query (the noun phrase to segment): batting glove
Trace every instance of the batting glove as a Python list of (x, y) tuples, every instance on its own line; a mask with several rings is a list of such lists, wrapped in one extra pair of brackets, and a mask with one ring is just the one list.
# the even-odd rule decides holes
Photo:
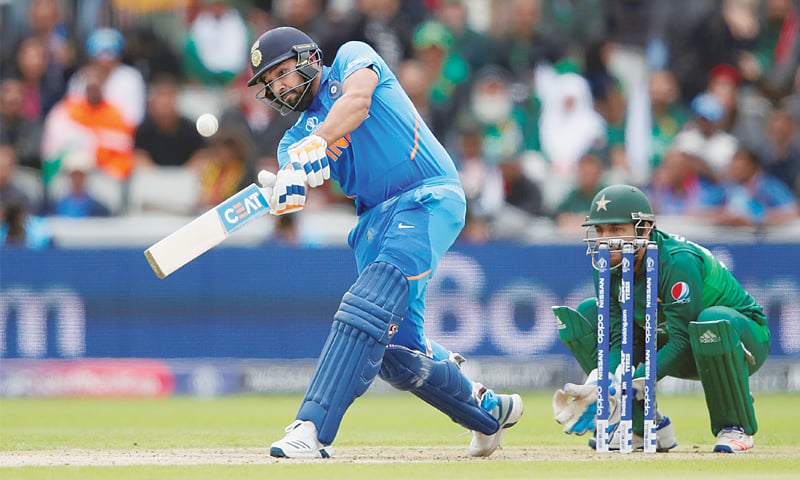
[(320, 186), (326, 180), (330, 178), (330, 167), (327, 155), (327, 142), (322, 138), (316, 135), (311, 135), (295, 143), (288, 148), (289, 162), (293, 169), (302, 172), (308, 185), (313, 188)]
[(276, 178), (271, 197), (268, 201), (270, 208), (270, 213), (274, 215), (281, 215), (303, 209), (306, 199), (306, 189), (302, 172), (287, 168), (279, 171)]

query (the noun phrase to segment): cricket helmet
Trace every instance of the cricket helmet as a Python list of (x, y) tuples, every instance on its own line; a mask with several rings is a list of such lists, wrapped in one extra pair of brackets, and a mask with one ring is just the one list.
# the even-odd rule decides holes
[(610, 224), (633, 223), (644, 220), (655, 223), (655, 216), (649, 200), (641, 190), (633, 186), (627, 185), (613, 185), (603, 189), (597, 193), (592, 201), (588, 215), (582, 226), (592, 226), (600, 224)]
[(277, 27), (262, 34), (253, 44), (250, 51), (250, 63), (252, 75), (248, 82), (248, 86), (253, 86), (260, 82), (263, 75), (270, 69), (289, 59), (295, 58), (297, 62), (295, 68), (278, 78), (282, 78), (295, 72), (299, 73), (304, 81), (290, 90), (296, 90), (303, 89), (297, 101), (292, 104), (287, 102), (271, 88), (276, 79), (264, 84), (264, 88), (256, 96), (283, 115), (296, 110), (303, 111), (310, 105), (311, 97), (306, 98), (312, 82), (319, 75), (320, 69), (316, 67), (322, 63), (322, 52), (317, 45), (307, 34), (293, 27)]
[[(607, 243), (611, 251), (621, 251), (624, 243), (632, 243), (636, 252), (650, 241), (650, 236), (655, 227), (655, 215), (651, 204), (646, 195), (638, 188), (628, 185), (611, 185), (599, 191), (592, 200), (589, 213), (582, 225), (586, 228), (587, 255), (591, 255), (593, 265), (595, 265), (598, 248), (601, 243)], [(625, 224), (630, 223), (634, 225), (634, 235), (625, 237), (604, 237), (600, 238), (595, 235), (595, 225)]]

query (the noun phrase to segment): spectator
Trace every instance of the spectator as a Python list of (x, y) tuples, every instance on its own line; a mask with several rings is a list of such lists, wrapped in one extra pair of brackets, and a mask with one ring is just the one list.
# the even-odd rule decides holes
[(414, 25), (410, 24), (400, 12), (401, 0), (356, 0), (354, 3), (355, 9), (346, 16), (344, 21), (334, 27), (337, 37), (335, 43), (340, 45), (349, 40), (363, 41), (373, 47), (386, 61), (394, 72), (402, 62), (413, 57), (413, 51), (412, 38), (414, 30)]
[(332, 31), (336, 29), (336, 24), (330, 20), (323, 10), (321, 0), (276, 0), (274, 9), (277, 17), (276, 24), (294, 27), (308, 34), (324, 52), (336, 52), (340, 45), (336, 40)]
[(468, 8), (466, 0), (441, 0), (433, 11), (435, 18), (441, 22), (446, 28), (453, 40), (451, 53), (463, 59), (469, 66), (471, 72), (477, 72), (494, 61), (490, 53), (497, 50), (492, 46), (493, 40), (488, 36), (473, 29), (468, 22)]
[(559, 2), (549, 1), (541, 2), (541, 13), (540, 28), (547, 37), (552, 39), (560, 45), (564, 45), (566, 50), (573, 51), (580, 50), (592, 40), (606, 35), (607, 31), (606, 25), (607, 7), (610, 3), (620, 3), (618, 2), (605, 2), (594, 0), (571, 0), (567, 2)]
[(503, 206), (505, 199), (503, 177), (496, 163), (488, 162), (484, 156), (483, 141), (483, 133), (478, 125), (469, 125), (461, 128), (459, 138), (457, 163), (460, 180), (464, 189), (467, 202), (467, 209), (473, 219), (490, 219), (499, 213)]
[(277, 165), (277, 150), (278, 144), (284, 132), (296, 122), (299, 115), (295, 111), (283, 116), (273, 109), (264, 107), (263, 103), (249, 91), (246, 85), (246, 78), (239, 78), (229, 86), (229, 92), (232, 98), (230, 104), (221, 114), (220, 123), (227, 129), (237, 132), (238, 136), (244, 140), (246, 149), (245, 158), (248, 178), (255, 178), (258, 171), (262, 169), (267, 169), (266, 165)]
[(122, 61), (126, 64), (131, 65), (140, 72), (146, 84), (150, 84), (160, 76), (171, 76), (182, 81), (185, 76), (180, 58), (171, 44), (163, 38), (148, 23), (134, 26), (125, 32), (125, 47)]
[(42, 218), (31, 214), (38, 206), (34, 205), (32, 199), (21, 189), (16, 185), (15, 180), (16, 159), (13, 148), (7, 145), (0, 145), (0, 247), (17, 246), (37, 249), (47, 247), (50, 242), (50, 237), (46, 223)]
[(69, 189), (62, 197), (57, 199), (52, 214), (59, 216), (76, 218), (93, 217), (106, 217), (111, 215), (110, 209), (94, 198), (88, 190), (87, 185), (88, 176), (95, 169), (95, 162), (90, 153), (80, 150), (74, 150), (64, 156), (61, 168), (68, 177)]
[(791, 0), (764, 0), (764, 17), (754, 46), (740, 55), (738, 65), (747, 81), (756, 87), (759, 94), (774, 103), (790, 92), (794, 73), (800, 63), (800, 19), (796, 4)]
[(713, 182), (717, 182), (722, 179), (735, 152), (738, 147), (738, 141), (734, 136), (721, 129), (719, 125), (724, 116), (724, 108), (719, 100), (713, 95), (709, 93), (702, 93), (693, 100), (690, 107), (693, 120), (675, 137), (675, 144), (676, 148), (693, 159), (693, 167), (699, 175)]
[(208, 152), (199, 168), (199, 172), (201, 185), (199, 209), (203, 211), (215, 206), (235, 193), (245, 185), (247, 179), (245, 161), (245, 146), (242, 140), (236, 133), (226, 129), (215, 134), (210, 143)]
[(798, 132), (797, 122), (785, 108), (779, 107), (772, 112), (769, 118), (764, 136), (765, 140), (761, 155), (765, 172), (782, 181), (789, 188), (800, 195), (800, 136)]
[(250, 35), (246, 23), (237, 9), (230, 4), (230, 0), (201, 0), (201, 9), (190, 25), (186, 44), (184, 49), (185, 57), (185, 70), (189, 77), (205, 85), (213, 86), (228, 85), (247, 65), (247, 59), (242, 52), (247, 52), (250, 41)]
[(749, 150), (741, 148), (735, 154), (729, 168), (729, 173), (724, 184), (724, 203), (722, 207), (712, 210), (712, 219), (715, 224), (727, 226), (749, 226), (762, 227), (777, 226), (796, 219), (800, 216), (797, 199), (785, 184), (764, 172), (760, 158)]
[(495, 53), (499, 55), (496, 59), (496, 63), (508, 69), (517, 80), (523, 83), (528, 84), (535, 67), (541, 63), (554, 64), (563, 57), (562, 47), (539, 29), (541, 13), (541, 0), (510, 0), (505, 15), (506, 27), (498, 39)]
[(0, 203), (0, 247), (18, 247), (34, 249), (43, 249), (49, 247), (51, 242), (50, 234), (45, 219), (31, 215), (26, 205), (22, 202)]
[(13, 148), (20, 165), (36, 169), (41, 169), (41, 157), (40, 152), (42, 129), (42, 120), (29, 120), (23, 115), (24, 89), (22, 82), (17, 79), (10, 78), (0, 82), (0, 144), (9, 145)]
[(588, 82), (578, 74), (568, 73), (557, 76), (554, 85), (545, 91), (542, 100), (543, 108), (540, 123), (540, 136), (542, 151), (550, 163), (554, 173), (561, 178), (570, 178), (576, 172), (578, 160), (589, 151), (603, 149), (606, 144), (607, 133), (605, 121), (595, 110)]
[(16, 57), (19, 76), (23, 83), (23, 101), (22, 114), (26, 119), (34, 121), (41, 121), (55, 104), (60, 100), (64, 93), (65, 87), (63, 78), (48, 72), (46, 45), (39, 37), (27, 37), (21, 44)]
[(397, 72), (397, 78), (421, 116), (425, 121), (439, 141), (445, 143), (453, 117), (443, 110), (432, 104), (431, 91), (432, 82), (431, 73), (420, 59), (415, 58), (402, 62)]
[(413, 41), (415, 58), (419, 60), (427, 75), (428, 92), (430, 107), (435, 112), (434, 119), (438, 121), (432, 126), (438, 137), (443, 140), (446, 136), (447, 124), (455, 115), (460, 105), (459, 100), (465, 96), (466, 83), (469, 78), (470, 73), (468, 64), (460, 57), (451, 53), (454, 40), (444, 25), (436, 21), (428, 21), (420, 25), (414, 33)]
[(503, 179), (506, 203), (517, 208), (531, 216), (536, 217), (547, 216), (542, 189), (537, 183), (527, 176), (523, 167), (522, 161), (518, 156), (504, 160), (500, 165), (500, 169)]
[(740, 143), (751, 148), (756, 148), (762, 143), (763, 129), (770, 106), (764, 99), (755, 98), (742, 89), (742, 81), (741, 74), (737, 68), (726, 64), (719, 64), (711, 70), (707, 91), (715, 96), (722, 104), (724, 111), (724, 115), (719, 124), (720, 129), (730, 133), (738, 139)]
[(625, 128), (627, 103), (622, 82), (609, 68), (609, 62), (617, 48), (616, 44), (602, 38), (590, 42), (586, 47), (584, 63), (584, 76), (589, 84), (595, 110), (602, 116), (606, 124), (606, 130), (607, 136), (605, 144), (606, 155), (612, 169), (624, 179), (630, 179), (630, 167), (626, 158), (625, 145)]
[(596, 194), (606, 185), (602, 182), (605, 169), (602, 159), (590, 153), (582, 156), (578, 163), (575, 185), (566, 194), (555, 209), (554, 218), (558, 227), (564, 231), (573, 232), (583, 231), (582, 224), (589, 213), (589, 208)]
[(132, 127), (137, 127), (143, 120), (146, 107), (146, 88), (143, 77), (139, 71), (129, 65), (121, 63), (124, 46), (124, 40), (122, 35), (119, 31), (109, 28), (100, 28), (92, 32), (86, 42), (86, 51), (89, 57), (89, 64), (85, 66), (70, 79), (69, 86), (69, 95), (77, 98), (85, 95), (87, 90), (87, 71), (91, 70), (93, 75), (100, 75), (103, 87), (102, 95), (105, 100), (119, 110), (125, 122)]
[(25, 211), (36, 211), (40, 206), (35, 204), (35, 200), (18, 185), (15, 180), (17, 165), (17, 158), (12, 146), (5, 144), (0, 144), (0, 206), (4, 206), (8, 204), (20, 204), (25, 207)]
[[(63, 14), (60, 0), (33, 0), (29, 2), (18, 2), (25, 10), (21, 16), (26, 18), (14, 18), (14, 6), (7, 12), (11, 22), (16, 24), (10, 25), (3, 21), (4, 34), (0, 46), (2, 50), (2, 70), (13, 70), (14, 58), (28, 39), (34, 39), (44, 50), (44, 55), (39, 58), (44, 62), (45, 72), (43, 82), (47, 89), (54, 89), (63, 92), (65, 85), (65, 80), (75, 65), (75, 54), (67, 28), (63, 20)], [(7, 29), (11, 34), (5, 35)], [(50, 105), (58, 100), (58, 96)]]
[(511, 78), (507, 71), (495, 66), (485, 68), (477, 74), (474, 80), (469, 98), (469, 118), (477, 123), (481, 130), (483, 155), (488, 162), (496, 164), (516, 157), (524, 148), (523, 126), (527, 120), (524, 116), (525, 112), (521, 110), (516, 110), (511, 89)]
[(654, 172), (652, 180), (646, 191), (656, 214), (664, 216), (672, 215), (679, 216), (690, 216), (697, 215), (711, 207), (718, 205), (722, 202), (720, 189), (717, 185), (702, 177), (695, 171), (691, 164), (691, 158), (674, 149), (667, 152), (662, 161)]
[(133, 142), (134, 130), (117, 107), (104, 98), (104, 72), (99, 65), (92, 64), (84, 68), (81, 74), (85, 91), (70, 94), (52, 110), (45, 121), (42, 147), (44, 176), (46, 183), (58, 172), (61, 158), (66, 152), (79, 148), (94, 153), (98, 168), (117, 180), (126, 180), (131, 174), (133, 167)]
[(720, 0), (702, 3), (694, 0), (695, 6), (688, 6), (691, 13), (687, 18), (684, 9), (675, 10), (674, 30), (680, 33), (671, 37), (669, 69), (675, 73), (683, 99), (688, 102), (706, 89), (709, 75), (712, 69), (719, 64), (737, 65), (740, 52), (753, 45), (759, 30), (757, 13), (753, 7), (754, 2), (747, 0)]
[(668, 70), (659, 70), (651, 73), (649, 84), (649, 96), (651, 105), (652, 133), (651, 143), (652, 151), (651, 167), (657, 168), (683, 126), (689, 119), (689, 113), (680, 102), (680, 95), (674, 75)]
[[(602, 1), (602, 11), (594, 14), (603, 17), (605, 21), (606, 35), (610, 41), (606, 60), (609, 70), (614, 72), (620, 83), (620, 90), (627, 94), (646, 82), (648, 61), (653, 61), (652, 55), (648, 60), (648, 55), (653, 53), (647, 50), (653, 40), (659, 38), (665, 10), (658, 5), (664, 2), (657, 0), (639, 0), (635, 1)], [(677, 0), (671, 0), (670, 6), (674, 5)], [(664, 66), (656, 62), (656, 68)]]
[(135, 153), (137, 166), (182, 166), (199, 161), (198, 156), (205, 145), (205, 141), (197, 131), (194, 123), (181, 116), (177, 106), (178, 88), (177, 78), (167, 75), (161, 75), (154, 80), (149, 89), (147, 112), (143, 122), (135, 133)]

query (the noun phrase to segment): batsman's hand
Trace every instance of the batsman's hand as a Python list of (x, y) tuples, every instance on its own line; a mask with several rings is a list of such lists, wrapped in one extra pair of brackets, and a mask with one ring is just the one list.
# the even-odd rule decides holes
[(327, 151), (327, 142), (322, 138), (316, 135), (310, 135), (288, 147), (289, 163), (293, 169), (299, 171), (303, 174), (305, 180), (310, 187), (314, 188), (322, 185), (324, 181), (330, 178), (330, 166), (326, 151)]
[[(564, 387), (555, 392), (552, 401), (555, 421), (563, 426), (563, 433), (581, 435), (596, 429), (595, 420), (597, 405), (597, 370), (595, 369), (589, 375), (584, 384), (566, 383)], [(618, 423), (619, 414), (617, 406), (619, 405), (619, 389), (613, 376), (609, 376), (609, 425)]]
[(290, 168), (284, 168), (277, 173), (271, 197), (267, 200), (270, 206), (270, 213), (273, 215), (281, 215), (303, 209), (306, 199), (306, 188), (302, 172), (296, 171)]

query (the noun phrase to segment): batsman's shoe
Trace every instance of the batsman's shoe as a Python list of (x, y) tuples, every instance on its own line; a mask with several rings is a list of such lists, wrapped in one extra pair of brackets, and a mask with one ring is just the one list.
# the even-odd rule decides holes
[(499, 401), (496, 407), (493, 408), (490, 413), (498, 420), (500, 427), (494, 434), (488, 435), (473, 430), (473, 437), (469, 447), (469, 455), (476, 457), (483, 457), (490, 456), (497, 448), (500, 444), (505, 430), (514, 426), (523, 414), (523, 403), (521, 397), (517, 394), (508, 395), (498, 394), (497, 397)]
[(329, 458), (332, 452), (330, 448), (319, 442), (316, 426), (310, 421), (303, 421), (297, 420), (284, 429), (287, 433), (284, 438), (272, 444), (270, 448), (270, 454), (273, 457), (284, 458)]
[[(657, 444), (656, 449), (657, 452), (666, 452), (678, 445), (673, 424), (668, 417), (663, 417), (661, 423), (657, 426), (656, 431)], [(616, 451), (620, 449), (621, 435), (619, 428), (614, 430), (609, 441), (609, 450)], [(632, 446), (633, 450), (644, 450), (644, 437), (633, 433), (632, 442)], [(589, 445), (592, 449), (596, 449), (596, 436), (589, 440)]]
[(717, 434), (717, 442), (712, 452), (731, 453), (745, 453), (754, 447), (754, 441), (753, 436), (746, 434), (742, 428), (731, 426), (725, 427)]

